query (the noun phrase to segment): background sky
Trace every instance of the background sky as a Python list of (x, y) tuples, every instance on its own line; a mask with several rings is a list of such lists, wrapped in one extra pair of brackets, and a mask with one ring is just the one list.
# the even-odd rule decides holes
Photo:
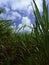
[[(5, 12), (1, 14), (0, 15), (0, 19), (11, 19), (13, 23), (14, 29), (16, 27), (20, 27), (26, 24), (27, 25), (31, 26), (32, 27), (33, 27), (32, 23), (36, 24), (35, 23), (35, 19), (33, 11), (32, 4), (31, 5), (32, 1), (33, 0), (0, 0), (0, 9), (5, 8)], [(41, 14), (43, 10), (42, 9), (42, 0), (35, 0), (37, 5), (40, 12)], [(26, 26), (25, 30), (30, 31), (31, 31), (31, 29), (27, 27)], [(47, 4), (48, 4), (49, 4), (48, 1), (49, 3), (49, 0), (46, 0)]]

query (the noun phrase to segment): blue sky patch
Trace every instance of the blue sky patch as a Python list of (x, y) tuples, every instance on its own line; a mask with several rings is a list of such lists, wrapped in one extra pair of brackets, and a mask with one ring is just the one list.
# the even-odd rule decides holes
[[(32, 4), (31, 4), (33, 0), (3, 0), (5, 1), (1, 0), (0, 1), (0, 9), (3, 8), (5, 8), (5, 12), (1, 14), (0, 15), (0, 19), (8, 19), (13, 20), (14, 24), (18, 27), (25, 24), (27, 25), (31, 25), (31, 27), (33, 22), (35, 25), (35, 19), (33, 11)], [(41, 14), (43, 10), (42, 9), (42, 0), (35, 0), (36, 3), (40, 12)], [(49, 3), (48, 4), (49, 1), (48, 0), (46, 1), (48, 5)], [(33, 4), (33, 6), (34, 6), (34, 5)], [(27, 31), (27, 28), (26, 29)]]

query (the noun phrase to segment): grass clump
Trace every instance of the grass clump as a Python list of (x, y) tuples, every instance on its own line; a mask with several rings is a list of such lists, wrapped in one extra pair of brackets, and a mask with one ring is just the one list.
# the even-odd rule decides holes
[(4, 20), (0, 21), (0, 65), (49, 65), (49, 25), (48, 10), (48, 6), (46, 4), (45, 0), (43, 0), (43, 13), (42, 17), (41, 17), (37, 6), (34, 0), (33, 1), (35, 6), (34, 15), (35, 13), (36, 23), (36, 27), (34, 29), (34, 33), (32, 32), (28, 34), (26, 33), (19, 34), (21, 33), (14, 33), (16, 32), (12, 33), (12, 29), (10, 27), (11, 25), (6, 23), (9, 22)]

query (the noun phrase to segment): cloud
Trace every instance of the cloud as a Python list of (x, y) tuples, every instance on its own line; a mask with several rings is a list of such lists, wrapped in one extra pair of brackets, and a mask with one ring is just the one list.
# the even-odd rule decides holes
[(0, 1), (0, 9), (2, 6), (3, 8), (5, 4), (7, 7), (7, 2), (8, 4), (9, 0), (3, 0), (5, 1), (1, 0)]
[[(12, 19), (13, 20), (17, 19), (18, 17), (20, 19), (22, 18), (22, 23), (19, 24), (18, 26), (20, 28), (21, 26), (23, 26), (23, 25), (28, 25), (24, 28), (24, 31), (31, 31), (31, 29), (28, 27), (27, 26), (31, 26), (33, 28), (33, 26), (30, 19), (27, 16), (26, 17), (22, 17), (21, 14), (20, 14), (16, 10), (18, 10), (22, 12), (22, 11), (26, 11), (24, 12), (26, 14), (27, 11), (27, 14), (29, 17), (30, 13), (33, 14), (33, 9), (31, 3), (33, 0), (4, 0), (4, 1), (3, 0), (0, 0), (0, 7), (4, 7), (5, 5), (6, 13), (4, 13), (0, 15), (0, 18), (3, 18), (3, 19)], [(35, 0), (38, 7), (39, 11), (42, 12), (42, 0)], [(23, 31), (23, 28), (20, 30)], [(13, 10), (12, 12), (11, 10)], [(15, 10), (15, 11), (14, 10)], [(17, 22), (18, 23), (18, 22)]]
[(27, 10), (28, 12), (28, 14), (33, 13), (33, 10), (32, 5), (30, 5)]
[[(10, 6), (11, 8), (11, 9), (15, 10), (19, 9), (20, 10), (24, 9), (22, 10), (28, 9), (30, 11), (32, 11), (32, 7), (31, 4), (32, 0), (3, 0), (5, 1), (1, 0), (0, 0), (0, 4), (3, 5)], [(42, 6), (42, 0), (35, 0), (38, 7), (41, 12)], [(29, 9), (28, 8), (29, 5)]]
[[(20, 28), (22, 29), (18, 32), (31, 32), (32, 30), (33, 29), (29, 28), (29, 26), (33, 28), (33, 25), (28, 17), (23, 17), (22, 19), (22, 23), (18, 25), (18, 28)], [(26, 25), (24, 29), (23, 30), (23, 26)], [(21, 27), (22, 27), (22, 28), (21, 28)]]
[(6, 13), (4, 13), (0, 14), (0, 19), (12, 20), (14, 20), (18, 18), (19, 19), (21, 19), (21, 15), (17, 12), (9, 11), (9, 10), (8, 8)]
[(30, 19), (27, 17), (22, 17), (22, 24), (24, 25), (27, 24), (25, 25), (30, 25)]
[(19, 9), (19, 10), (27, 8), (28, 4), (29, 6), (31, 2), (31, 0), (19, 0), (17, 3), (17, 0), (12, 0), (13, 2), (11, 4), (12, 9), (17, 10), (15, 9)]
[(8, 15), (7, 19), (9, 19), (14, 20), (18, 18), (19, 19), (21, 19), (21, 15), (17, 12), (10, 11), (10, 13), (8, 13)]
[(8, 4), (6, 3), (10, 0), (3, 0), (5, 1), (1, 0), (0, 0), (0, 4)]
[(20, 19), (21, 19), (21, 15), (17, 12), (11, 12), (13, 16), (18, 17)]
[[(26, 13), (27, 12), (27, 14), (29, 16), (31, 12), (33, 14), (33, 9), (31, 4), (32, 0), (5, 0), (3, 1), (3, 0), (0, 0), (0, 8), (1, 6), (4, 7), (5, 6), (6, 12), (8, 12), (8, 14), (11, 8), (12, 10), (19, 10), (19, 11), (23, 11), (24, 10), (25, 12), (24, 13)], [(39, 1), (39, 0), (35, 0), (38, 6), (39, 10), (42, 11), (42, 6), (41, 5), (42, 5), (42, 0)], [(16, 17), (15, 13), (17, 14), (17, 12), (14, 13), (14, 15), (10, 17), (12, 17), (12, 19), (15, 19)], [(9, 16), (10, 16), (10, 15)], [(14, 17), (13, 16), (14, 16)], [(11, 19), (11, 18), (10, 18)]]

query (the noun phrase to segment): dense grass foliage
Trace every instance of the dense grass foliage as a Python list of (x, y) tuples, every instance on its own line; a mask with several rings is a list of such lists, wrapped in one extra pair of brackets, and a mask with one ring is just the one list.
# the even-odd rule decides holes
[[(41, 17), (38, 9), (38, 8), (34, 0), (33, 0), (35, 7), (36, 10), (32, 9), (34, 10), (35, 17), (36, 19), (36, 27), (34, 29), (34, 34), (33, 32), (29, 33), (14, 33), (16, 32), (13, 33), (11, 28), (11, 24), (9, 22), (11, 21), (7, 20), (0, 20), (0, 65), (49, 65), (49, 25), (48, 10), (48, 6), (46, 4), (45, 0), (43, 0), (43, 14)], [(2, 12), (1, 10), (0, 12)]]

